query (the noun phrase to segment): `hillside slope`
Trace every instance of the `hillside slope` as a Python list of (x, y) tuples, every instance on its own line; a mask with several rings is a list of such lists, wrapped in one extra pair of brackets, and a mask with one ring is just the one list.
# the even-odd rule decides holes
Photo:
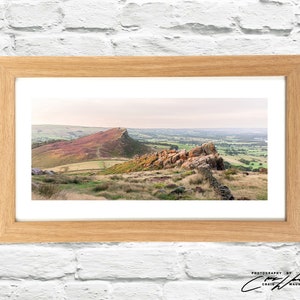
[(96, 133), (70, 141), (64, 141), (56, 142), (32, 149), (32, 167), (49, 168), (65, 164), (93, 160), (102, 158), (119, 157), (132, 157), (137, 154), (141, 155), (151, 151), (151, 149), (143, 144), (131, 138), (128, 134), (127, 130), (123, 128), (114, 128), (109, 130)]

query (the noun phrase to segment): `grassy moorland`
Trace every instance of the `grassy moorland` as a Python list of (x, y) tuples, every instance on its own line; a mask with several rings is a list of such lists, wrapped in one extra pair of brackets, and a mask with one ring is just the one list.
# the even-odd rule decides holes
[[(33, 197), (36, 199), (59, 199), (74, 200), (78, 199), (97, 200), (116, 200), (120, 199), (135, 200), (197, 200), (212, 199), (216, 200), (220, 199), (205, 180), (202, 175), (193, 170), (173, 169), (168, 170), (152, 171), (144, 171), (111, 175), (77, 174), (68, 175), (64, 174), (60, 174), (53, 176), (46, 175), (36, 176), (35, 181), (38, 187), (33, 189)], [(257, 172), (253, 172), (246, 174), (240, 171), (214, 171), (214, 176), (223, 184), (229, 187), (236, 200), (248, 200), (252, 199), (263, 200), (267, 199), (267, 174), (261, 174)]]

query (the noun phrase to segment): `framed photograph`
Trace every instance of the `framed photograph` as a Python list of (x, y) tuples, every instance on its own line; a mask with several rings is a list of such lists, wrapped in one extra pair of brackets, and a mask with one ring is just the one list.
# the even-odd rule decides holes
[(229, 56), (221, 57), (0, 57), (0, 109), (1, 113), (0, 134), (0, 242), (77, 242), (116, 241), (300, 241), (299, 169), (300, 161), (297, 151), (299, 142), (300, 56)]

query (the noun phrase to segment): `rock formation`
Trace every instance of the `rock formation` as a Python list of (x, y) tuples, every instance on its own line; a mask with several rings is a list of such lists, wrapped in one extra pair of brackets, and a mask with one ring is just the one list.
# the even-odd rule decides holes
[[(197, 172), (202, 174), (205, 179), (218, 196), (223, 200), (235, 200), (229, 188), (218, 182), (211, 170), (225, 170), (223, 159), (219, 155), (213, 143), (210, 142), (194, 148), (189, 151), (183, 150), (178, 151), (176, 150), (166, 150), (159, 152), (137, 156), (132, 160), (119, 164), (113, 166), (106, 170), (107, 174), (118, 173), (125, 173), (174, 168), (179, 167), (187, 169), (196, 170)], [(185, 192), (185, 187), (177, 187), (170, 193), (178, 195)], [(197, 187), (199, 192), (203, 191), (202, 187)], [(160, 193), (165, 193), (164, 189), (157, 192)]]
[(210, 169), (224, 170), (224, 163), (222, 157), (220, 157), (213, 143), (210, 142), (194, 148), (189, 151), (183, 150), (164, 150), (160, 152), (157, 152), (140, 156), (136, 156), (133, 161), (130, 162), (131, 168), (127, 171), (131, 172), (134, 171), (145, 170), (168, 169), (168, 168), (181, 167), (187, 169), (196, 169), (200, 167), (206, 167)]

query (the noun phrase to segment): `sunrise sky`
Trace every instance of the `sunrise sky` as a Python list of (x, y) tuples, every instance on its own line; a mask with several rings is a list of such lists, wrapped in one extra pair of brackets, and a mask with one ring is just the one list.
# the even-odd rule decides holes
[(145, 128), (267, 128), (267, 99), (160, 99), (124, 99), (36, 99), (32, 100), (32, 124), (47, 124), (110, 127)]

